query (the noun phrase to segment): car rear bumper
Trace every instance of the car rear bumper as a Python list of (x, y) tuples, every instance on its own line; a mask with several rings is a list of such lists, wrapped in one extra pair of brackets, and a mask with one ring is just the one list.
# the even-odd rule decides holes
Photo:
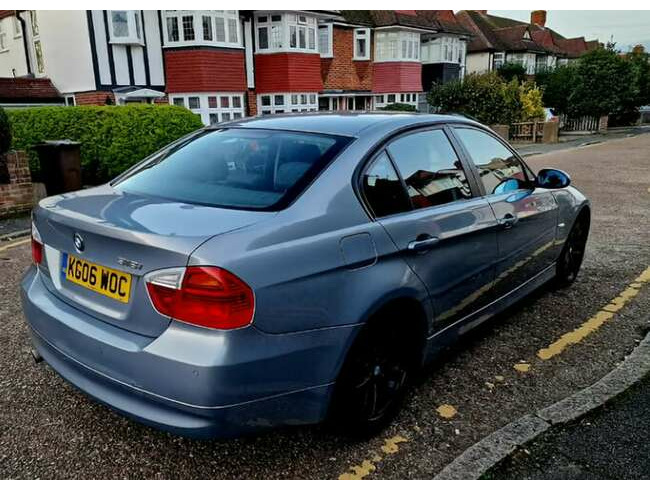
[(144, 337), (103, 322), (58, 299), (44, 285), (37, 270), (32, 267), (23, 278), (21, 292), (24, 312), (30, 327), (33, 344), (46, 362), (66, 380), (95, 399), (143, 423), (172, 432), (193, 437), (230, 437), (272, 426), (316, 423), (323, 419), (327, 410), (334, 380), (358, 326), (343, 326), (282, 335), (265, 334), (252, 327), (231, 331), (217, 331), (172, 323), (164, 333), (156, 338)]

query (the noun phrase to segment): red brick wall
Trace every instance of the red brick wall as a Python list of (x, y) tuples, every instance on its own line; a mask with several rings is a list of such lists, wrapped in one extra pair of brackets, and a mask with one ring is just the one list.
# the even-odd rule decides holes
[(31, 175), (29, 169), (27, 153), (21, 151), (12, 151), (5, 154), (4, 156), (9, 172), (10, 180), (10, 184), (0, 184), (0, 217), (17, 212), (29, 211), (32, 207), (32, 188)]
[(203, 92), (244, 92), (246, 87), (244, 50), (190, 49), (186, 50), (166, 50), (164, 54), (165, 60), (165, 74), (168, 93)]
[(114, 96), (112, 92), (104, 91), (93, 91), (91, 92), (75, 93), (75, 101), (76, 105), (106, 105), (106, 101), (107, 97), (114, 103)]
[(372, 90), (372, 61), (353, 61), (354, 51), (354, 42), (353, 29), (333, 26), (333, 58), (321, 58), (321, 73), (324, 89), (357, 90)]
[(308, 53), (275, 53), (271, 54), (255, 54), (255, 76), (257, 93), (296, 92), (318, 92), (322, 90), (320, 55)]
[(247, 116), (257, 116), (257, 93), (253, 90), (249, 89), (246, 94), (247, 98)]
[(422, 70), (420, 62), (384, 62), (373, 64), (373, 77), (372, 92), (379, 93), (422, 92), (421, 72)]

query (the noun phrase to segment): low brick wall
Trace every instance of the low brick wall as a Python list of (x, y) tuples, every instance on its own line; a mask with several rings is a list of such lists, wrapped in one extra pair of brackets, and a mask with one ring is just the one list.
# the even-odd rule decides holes
[(9, 184), (0, 184), (0, 217), (6, 216), (15, 213), (28, 211), (32, 209), (33, 194), (31, 178), (29, 167), (27, 154), (22, 151), (11, 151), (4, 155), (8, 170), (10, 180)]

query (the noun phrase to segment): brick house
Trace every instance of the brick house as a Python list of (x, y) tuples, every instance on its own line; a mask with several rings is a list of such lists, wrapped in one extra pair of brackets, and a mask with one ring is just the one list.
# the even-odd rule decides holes
[(464, 10), (456, 14), (458, 20), (475, 35), (468, 46), (467, 61), (467, 72), (485, 72), (495, 70), (505, 63), (516, 63), (524, 66), (528, 75), (533, 76), (537, 72), (551, 69), (556, 66), (571, 63), (587, 51), (595, 49), (599, 46), (598, 41), (586, 41), (584, 37), (574, 38), (567, 38), (546, 26), (547, 13), (543, 10), (532, 11), (529, 23), (488, 14), (486, 10)]

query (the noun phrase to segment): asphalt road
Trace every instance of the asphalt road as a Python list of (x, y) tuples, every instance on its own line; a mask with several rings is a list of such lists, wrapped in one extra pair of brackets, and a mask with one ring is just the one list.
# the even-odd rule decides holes
[(597, 326), (575, 345), (567, 345), (552, 357), (543, 361), (536, 353), (587, 322), (620, 293), (650, 265), (650, 160), (650, 134), (575, 149), (563, 150), (527, 159), (535, 170), (548, 165), (569, 171), (574, 181), (593, 201), (592, 232), (582, 273), (572, 288), (560, 291), (544, 289), (474, 333), (421, 375), (398, 419), (383, 434), (364, 442), (347, 440), (320, 427), (281, 430), (243, 439), (228, 441), (191, 441), (141, 426), (88, 399), (67, 384), (45, 365), (34, 365), (29, 355), (29, 342), (19, 303), (18, 281), (29, 260), (29, 246), (21, 245), (0, 252), (0, 478), (412, 478), (429, 478), (480, 438), (525, 414), (548, 405), (600, 379), (629, 353), (650, 327), (650, 287), (645, 287), (610, 319)]

